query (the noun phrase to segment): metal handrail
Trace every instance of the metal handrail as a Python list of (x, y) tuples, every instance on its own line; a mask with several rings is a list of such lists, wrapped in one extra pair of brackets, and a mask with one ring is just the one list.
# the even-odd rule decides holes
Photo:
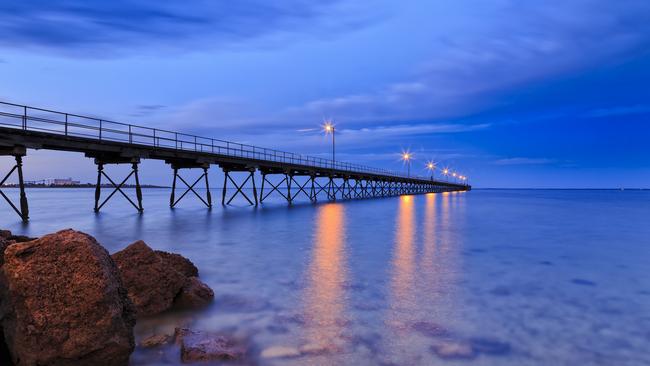
[[(130, 124), (99, 118), (0, 101), (0, 125), (40, 132), (45, 132), (67, 136), (93, 138), (99, 141), (112, 141), (156, 148), (167, 148), (186, 151), (207, 152), (219, 155), (250, 158), (262, 161), (289, 163), (298, 165), (358, 173), (371, 173), (402, 178), (427, 179), (419, 176), (408, 176), (391, 170), (344, 162), (260, 147), (252, 145), (155, 128)], [(4, 117), (20, 120), (20, 125), (13, 123), (4, 123)], [(17, 113), (7, 112), (8, 108), (15, 108)], [(61, 119), (54, 119), (55, 115)], [(85, 124), (81, 121), (90, 121)]]

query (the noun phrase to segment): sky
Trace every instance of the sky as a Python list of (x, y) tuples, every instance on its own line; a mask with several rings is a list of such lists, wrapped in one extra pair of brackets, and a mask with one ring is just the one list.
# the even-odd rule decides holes
[[(0, 2), (0, 101), (31, 105), (319, 156), (330, 157), (330, 141), (320, 127), (326, 119), (336, 124), (337, 159), (405, 171), (399, 153), (409, 151), (413, 154), (412, 173), (425, 175), (428, 160), (466, 175), (474, 187), (593, 188), (650, 187), (650, 2), (643, 0), (518, 1), (514, 0), (400, 1), (322, 0), (154, 1), (29, 0)], [(91, 182), (96, 173), (93, 162), (80, 154), (30, 150), (25, 160), (25, 179), (68, 177)], [(169, 184), (172, 172), (163, 162), (145, 161), (140, 169), (144, 183)], [(11, 165), (9, 158), (0, 158), (0, 170), (7, 171)]]

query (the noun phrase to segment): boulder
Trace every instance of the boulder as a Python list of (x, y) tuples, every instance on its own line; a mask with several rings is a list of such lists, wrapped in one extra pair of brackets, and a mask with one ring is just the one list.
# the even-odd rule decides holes
[(198, 268), (188, 259), (178, 254), (161, 251), (156, 250), (156, 252), (162, 259), (166, 266), (173, 268), (182, 274), (186, 277), (198, 277), (199, 275)]
[(168, 266), (159, 254), (154, 251), (142, 241), (138, 241), (111, 256), (117, 265), (129, 297), (135, 306), (138, 316), (147, 316), (157, 314), (170, 308), (174, 299), (185, 283), (186, 277), (172, 267)]
[(9, 311), (2, 320), (5, 339), (15, 364), (22, 365), (126, 365), (134, 348), (133, 328), (135, 324), (134, 311), (117, 269), (107, 252), (92, 236), (69, 229), (31, 241), (11, 245), (5, 251), (2, 271), (5, 276), (9, 307)]
[[(4, 252), (5, 248), (14, 242), (9, 240), (12, 235), (10, 231), (6, 230), (0, 230), (0, 321), (1, 321), (6, 311), (4, 301), (6, 297), (5, 290), (5, 285), (4, 277), (2, 273), (1, 268), (4, 262)], [(0, 365), (10, 364), (11, 360), (11, 357), (7, 347), (4, 339), (4, 335), (1, 326), (0, 329)]]
[(194, 362), (198, 362), (228, 360), (243, 360), (247, 352), (246, 346), (240, 341), (222, 335), (204, 332), (195, 331), (185, 328), (177, 328), (175, 331), (176, 343), (180, 345), (181, 357), (181, 361), (185, 363)]
[(175, 305), (182, 308), (199, 308), (205, 306), (213, 301), (214, 297), (214, 293), (212, 289), (202, 282), (196, 277), (188, 277), (186, 280), (184, 285), (174, 301)]
[(143, 348), (152, 348), (157, 347), (168, 344), (171, 340), (172, 336), (168, 334), (156, 334), (158, 335), (153, 335), (146, 338), (141, 341), (139, 345)]

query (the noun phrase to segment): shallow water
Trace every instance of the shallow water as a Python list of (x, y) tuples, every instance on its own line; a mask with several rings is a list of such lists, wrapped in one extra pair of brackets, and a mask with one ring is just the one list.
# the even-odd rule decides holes
[[(39, 235), (68, 227), (88, 232), (114, 253), (137, 239), (143, 239), (153, 248), (182, 253), (198, 266), (202, 280), (215, 289), (215, 303), (205, 310), (188, 314), (170, 313), (157, 319), (138, 321), (136, 339), (155, 333), (171, 332), (178, 323), (244, 338), (250, 343), (252, 363), (276, 365), (646, 365), (650, 364), (650, 215), (650, 191), (476, 190), (468, 193), (436, 194), (318, 204), (303, 203), (288, 207), (278, 200), (255, 209), (245, 205), (207, 210), (196, 200), (183, 200), (175, 210), (168, 209), (168, 189), (144, 189), (145, 214), (140, 215), (120, 197), (115, 197), (98, 216), (92, 212), (93, 189), (32, 189), (28, 190), (32, 221), (24, 227), (6, 205), (0, 207), (0, 226), (25, 235)], [(131, 364), (179, 364), (178, 351), (172, 348), (164, 352), (135, 350)], [(307, 345), (316, 351), (292, 358), (268, 359), (258, 357), (263, 350), (272, 346), (303, 347)], [(463, 358), (442, 358), (440, 349), (452, 347), (473, 350)]]

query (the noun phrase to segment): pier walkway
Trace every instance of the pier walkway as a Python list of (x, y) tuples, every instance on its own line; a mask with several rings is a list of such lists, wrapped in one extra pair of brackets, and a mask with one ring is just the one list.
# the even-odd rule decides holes
[[(409, 176), (385, 169), (309, 156), (166, 130), (116, 122), (103, 119), (8, 103), (0, 102), (0, 156), (13, 156), (15, 164), (0, 182), (0, 188), (13, 174), (17, 174), (20, 191), (19, 203), (15, 205), (1, 189), (0, 194), (23, 220), (27, 221), (29, 217), (28, 202), (24, 186), (22, 159), (29, 149), (57, 150), (83, 153), (97, 164), (97, 180), (94, 209), (98, 212), (115, 193), (121, 193), (138, 211), (143, 211), (142, 195), (138, 172), (139, 163), (144, 159), (164, 160), (171, 168), (173, 180), (169, 206), (174, 206), (190, 193), (195, 194), (208, 208), (213, 207), (207, 170), (214, 165), (220, 167), (225, 174), (221, 195), (221, 204), (229, 204), (239, 195), (252, 205), (262, 203), (271, 193), (276, 192), (286, 199), (289, 204), (301, 194), (316, 203), (319, 196), (326, 196), (328, 200), (381, 197), (405, 194), (471, 190), (471, 185), (435, 180), (429, 178)], [(131, 170), (125, 179), (115, 182), (103, 169), (108, 164), (130, 164)], [(186, 169), (202, 169), (201, 176), (193, 182), (186, 181), (179, 172)], [(134, 180), (136, 196), (131, 198), (122, 188), (130, 179)], [(102, 199), (102, 185), (109, 181), (114, 190)], [(183, 183), (185, 190), (177, 196), (177, 185)], [(206, 191), (196, 191), (197, 185), (204, 185)], [(252, 185), (252, 195), (244, 188)], [(268, 179), (274, 175), (279, 175), (279, 180)], [(260, 173), (262, 179), (256, 178), (256, 172)]]

